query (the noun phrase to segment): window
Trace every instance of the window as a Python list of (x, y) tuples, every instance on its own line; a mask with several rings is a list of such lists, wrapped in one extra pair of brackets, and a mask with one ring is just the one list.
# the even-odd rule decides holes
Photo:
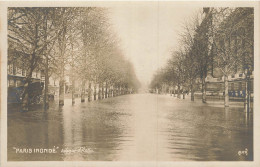
[(13, 74), (13, 64), (9, 64), (11, 65), (8, 65), (8, 74), (14, 75)]
[(34, 70), (32, 73), (32, 78), (36, 78), (36, 72)]
[(17, 71), (17, 67), (13, 67), (13, 75), (16, 75)]
[(242, 82), (239, 82), (239, 86), (238, 84), (239, 90), (242, 90)]
[(17, 80), (16, 85), (17, 87), (22, 86), (22, 84), (21, 80)]
[(219, 90), (222, 90), (222, 84), (220, 82), (219, 86)]
[(17, 73), (15, 74), (19, 75), (22, 75), (22, 69), (17, 67)]
[(26, 70), (24, 69), (22, 69), (22, 76), (26, 76)]
[(234, 91), (234, 83), (231, 83), (231, 90)]
[(15, 85), (15, 81), (12, 79), (10, 79), (9, 82), (9, 87), (14, 87)]

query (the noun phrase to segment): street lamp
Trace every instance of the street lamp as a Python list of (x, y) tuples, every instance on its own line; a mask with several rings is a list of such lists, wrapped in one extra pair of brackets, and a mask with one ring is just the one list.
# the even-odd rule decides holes
[(248, 112), (246, 113), (250, 112), (250, 100), (249, 85), (250, 73), (247, 65), (245, 68), (245, 92), (246, 90), (245, 94), (246, 92), (245, 97), (244, 106), (245, 112)]

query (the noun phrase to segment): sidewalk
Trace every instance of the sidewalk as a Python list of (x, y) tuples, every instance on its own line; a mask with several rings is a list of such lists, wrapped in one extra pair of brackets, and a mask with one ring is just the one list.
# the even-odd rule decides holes
[[(209, 105), (213, 107), (224, 107), (224, 97), (222, 96), (206, 96), (206, 105)], [(229, 100), (229, 107), (242, 108), (244, 108), (244, 99), (235, 99), (237, 98), (230, 97)], [(181, 93), (181, 96), (179, 100), (190, 101), (191, 103), (191, 97), (189, 93), (189, 95), (185, 95), (185, 99), (183, 99), (183, 95)], [(201, 102), (202, 96), (200, 95), (195, 95), (194, 100), (194, 102)], [(175, 98), (177, 99), (177, 95), (175, 95), (175, 97), (172, 94), (172, 96), (169, 94), (159, 94), (162, 95), (167, 96), (173, 98)], [(253, 110), (254, 103), (255, 102), (251, 101), (251, 105), (250, 105)]]

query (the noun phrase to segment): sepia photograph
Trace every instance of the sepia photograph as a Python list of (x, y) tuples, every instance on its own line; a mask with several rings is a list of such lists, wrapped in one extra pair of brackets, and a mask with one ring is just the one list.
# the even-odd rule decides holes
[(259, 166), (259, 147), (257, 142), (259, 135), (259, 116), (257, 104), (259, 100), (258, 80), (259, 74), (259, 2), (224, 2), (220, 3), (177, 1), (135, 1), (95, 2), (91, 1), (71, 2), (60, 1), (18, 2), (0, 2), (1, 12), (1, 79), (1, 166), (62, 166), (68, 162), (68, 166), (84, 165), (89, 166), (172, 166), (179, 163), (179, 166), (227, 166), (228, 161), (232, 166)]

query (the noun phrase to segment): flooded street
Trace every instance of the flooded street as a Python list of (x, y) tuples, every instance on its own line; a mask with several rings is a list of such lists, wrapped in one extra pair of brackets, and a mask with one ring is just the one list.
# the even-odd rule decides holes
[[(194, 102), (190, 101), (189, 96), (185, 99), (178, 99), (169, 95), (143, 94), (132, 94), (92, 102), (80, 103), (80, 99), (76, 99), (76, 104), (72, 107), (70, 99), (66, 99), (64, 107), (59, 107), (56, 101), (52, 103), (48, 111), (44, 111), (40, 109), (23, 113), (15, 111), (15, 109), (9, 108), (8, 115), (8, 161), (14, 161), (25, 160), (32, 161), (37, 160), (46, 161), (57, 161), (61, 160), (68, 161), (74, 160), (81, 161), (180, 161), (214, 161), (253, 160), (253, 118), (252, 114), (247, 115), (243, 110), (243, 104), (236, 102), (231, 102), (229, 109), (224, 110), (222, 102), (209, 102), (203, 105), (199, 99)], [(17, 153), (17, 148), (36, 149), (53, 149), (55, 146), (57, 153)], [(248, 148), (248, 155), (239, 155), (238, 151), (243, 151)]]

